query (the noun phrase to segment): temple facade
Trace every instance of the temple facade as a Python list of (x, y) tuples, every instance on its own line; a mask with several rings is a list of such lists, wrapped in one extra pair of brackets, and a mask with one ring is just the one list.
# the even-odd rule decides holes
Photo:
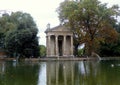
[(46, 56), (49, 57), (68, 57), (73, 56), (73, 32), (71, 32), (69, 28), (66, 27), (61, 25), (53, 28), (50, 28), (49, 24), (48, 23), (47, 30), (45, 31), (46, 35)]

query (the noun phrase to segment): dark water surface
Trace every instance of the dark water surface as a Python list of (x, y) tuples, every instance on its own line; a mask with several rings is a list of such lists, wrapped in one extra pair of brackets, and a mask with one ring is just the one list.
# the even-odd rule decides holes
[(41, 62), (10, 62), (0, 61), (0, 85), (120, 85), (120, 61), (61, 61)]

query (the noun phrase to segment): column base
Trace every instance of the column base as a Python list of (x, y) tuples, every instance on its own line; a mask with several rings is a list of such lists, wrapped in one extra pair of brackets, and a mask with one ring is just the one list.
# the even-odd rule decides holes
[(46, 55), (46, 57), (60, 57), (57, 55)]
[(74, 57), (74, 55), (63, 55), (63, 57)]

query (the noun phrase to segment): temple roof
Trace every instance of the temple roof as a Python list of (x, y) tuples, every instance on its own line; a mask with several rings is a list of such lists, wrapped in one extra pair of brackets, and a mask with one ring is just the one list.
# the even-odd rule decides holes
[(53, 32), (62, 31), (64, 32), (65, 31), (70, 31), (70, 28), (67, 27), (63, 25), (61, 25), (51, 28), (47, 28), (45, 32), (46, 33), (53, 31), (51, 32), (55, 31)]

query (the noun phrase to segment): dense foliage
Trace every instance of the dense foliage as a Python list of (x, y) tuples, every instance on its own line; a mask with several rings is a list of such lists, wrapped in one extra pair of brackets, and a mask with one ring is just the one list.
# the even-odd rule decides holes
[(100, 55), (103, 56), (108, 56), (106, 57), (111, 56), (109, 57), (114, 56), (120, 56), (120, 24), (116, 24), (115, 26), (114, 24), (116, 31), (117, 29), (118, 35), (119, 33), (118, 40), (116, 42), (108, 43), (110, 42), (101, 43), (100, 50)]
[(46, 47), (44, 45), (40, 45), (40, 57), (45, 57), (46, 55)]
[(94, 52), (98, 53), (99, 52), (98, 48), (99, 49), (101, 45), (101, 42), (103, 44), (107, 42), (112, 43), (118, 40), (118, 34), (114, 28), (113, 24), (114, 25), (115, 25), (117, 21), (116, 17), (120, 15), (120, 13), (118, 5), (114, 5), (111, 7), (107, 7), (107, 4), (102, 4), (97, 0), (87, 0), (73, 1), (65, 0), (65, 1), (61, 3), (59, 8), (57, 10), (59, 14), (59, 19), (60, 17), (61, 24), (66, 25), (70, 27), (74, 34), (74, 44), (76, 49), (81, 43), (84, 43), (85, 45), (85, 52), (87, 55), (91, 55), (93, 51)]
[(18, 12), (14, 12), (16, 13), (6, 14), (8, 13), (3, 14), (0, 18), (0, 46), (1, 48), (5, 49), (9, 56), (10, 55), (11, 57), (15, 56), (26, 57), (38, 57), (39, 55), (39, 50), (38, 39), (37, 34), (38, 30), (36, 25), (33, 19), (30, 14), (26, 13)]

